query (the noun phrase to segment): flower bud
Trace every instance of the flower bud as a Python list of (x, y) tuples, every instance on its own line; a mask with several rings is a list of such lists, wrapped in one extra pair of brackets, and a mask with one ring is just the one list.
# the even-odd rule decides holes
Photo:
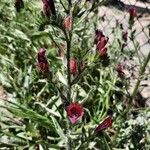
[(56, 14), (56, 12), (54, 2), (53, 0), (42, 0), (43, 4), (43, 10), (44, 14), (48, 17), (50, 17), (51, 14), (55, 16)]
[(128, 11), (130, 16), (130, 17), (135, 18), (137, 16), (137, 12), (135, 7), (130, 7)]
[(124, 71), (124, 66), (122, 64), (118, 64), (116, 67), (116, 71), (117, 71), (119, 77), (123, 77), (124, 76), (124, 72), (123, 69)]
[(40, 72), (44, 75), (47, 75), (49, 72), (49, 65), (45, 55), (45, 51), (46, 53), (45, 49), (41, 48), (38, 53), (37, 56), (37, 65), (39, 72)]
[(107, 58), (107, 54), (108, 56), (107, 52), (107, 48), (105, 46), (104, 48), (99, 50), (98, 52), (101, 59), (103, 59)]
[(137, 15), (137, 11), (136, 11), (135, 7), (131, 7), (131, 9), (130, 7), (128, 11), (129, 13), (129, 28), (131, 29), (134, 24), (134, 19)]
[(43, 12), (45, 16), (50, 17), (51, 13), (49, 5), (47, 0), (42, 0), (43, 2)]
[(77, 60), (73, 58), (70, 60), (70, 72), (74, 77), (77, 73)]
[(20, 12), (21, 9), (24, 8), (24, 4), (23, 0), (16, 0), (15, 3), (15, 7), (17, 12)]
[(101, 37), (101, 38), (98, 42), (96, 46), (96, 49), (99, 50), (103, 49), (107, 43), (108, 42), (108, 38), (104, 37)]
[(54, 0), (47, 0), (51, 11), (52, 15), (56, 15), (55, 4), (54, 5)]
[(107, 128), (112, 126), (112, 117), (110, 116), (108, 117), (101, 123), (96, 127), (95, 132), (98, 133), (101, 131), (105, 130), (103, 129), (107, 129)]
[(65, 26), (66, 30), (70, 31), (68, 30), (70, 30), (71, 20), (70, 16), (68, 16), (65, 20)]
[(104, 38), (103, 32), (100, 30), (96, 29), (95, 34), (95, 38), (94, 42), (96, 45), (103, 36)]

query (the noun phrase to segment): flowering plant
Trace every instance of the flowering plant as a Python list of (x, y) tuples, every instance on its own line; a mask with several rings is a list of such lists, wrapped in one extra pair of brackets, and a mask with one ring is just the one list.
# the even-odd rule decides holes
[[(136, 126), (133, 120), (137, 119), (134, 101), (137, 94), (141, 79), (144, 75), (146, 67), (150, 58), (150, 53), (146, 58), (141, 65), (136, 85), (131, 93), (128, 92), (130, 79), (126, 73), (128, 68), (125, 60), (130, 58), (127, 45), (129, 40), (135, 45), (134, 49), (137, 50), (137, 46), (134, 37), (134, 24), (137, 14), (136, 10), (129, 9), (128, 22), (129, 28), (125, 30), (116, 25), (112, 31), (115, 40), (112, 42), (113, 37), (104, 30), (100, 28), (99, 21), (105, 21), (107, 14), (100, 18), (98, 11), (102, 1), (78, 0), (44, 0), (38, 1), (18, 0), (10, 4), (6, 1), (0, 2), (2, 15), (1, 20), (0, 31), (1, 35), (0, 40), (0, 83), (6, 91), (6, 98), (1, 98), (0, 103), (0, 146), (3, 149), (38, 149), (42, 150), (55, 149), (82, 150), (97, 149), (106, 150), (122, 148), (131, 149), (143, 148), (143, 145), (147, 143), (146, 137), (148, 134), (145, 130), (148, 125), (146, 123), (142, 126), (139, 124)], [(135, 135), (138, 135), (139, 139), (135, 140)], [(134, 130), (130, 130), (132, 125)], [(140, 129), (143, 133), (139, 134)], [(134, 55), (138, 54), (135, 51)]]

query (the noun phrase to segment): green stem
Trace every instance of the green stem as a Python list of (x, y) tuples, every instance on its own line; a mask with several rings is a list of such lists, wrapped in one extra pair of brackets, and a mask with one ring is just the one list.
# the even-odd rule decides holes
[(72, 143), (70, 136), (70, 129), (69, 124), (70, 124), (68, 120), (67, 119), (66, 125), (66, 129), (67, 141), (66, 145), (67, 144), (66, 150), (72, 150), (71, 141)]
[(139, 86), (141, 79), (140, 81), (141, 75), (142, 77), (145, 71), (146, 67), (147, 66), (150, 59), (150, 51), (149, 53), (145, 60), (143, 65), (141, 66), (139, 74), (139, 77), (133, 92), (132, 95), (133, 98), (136, 94), (138, 89), (138, 87)]
[(72, 2), (71, 1), (73, 0), (68, 0), (68, 10), (70, 13), (72, 6)]
[(68, 39), (67, 44), (67, 55), (66, 53), (67, 61), (67, 76), (68, 86), (68, 90), (67, 97), (69, 101), (71, 101), (70, 97), (71, 99), (71, 81), (70, 68), (70, 53), (71, 43)]
[(124, 112), (124, 116), (127, 112), (128, 114), (128, 112), (132, 106), (132, 102), (138, 91), (139, 86), (141, 81), (141, 78), (144, 74), (146, 67), (147, 66), (150, 59), (150, 51), (149, 53), (145, 60), (143, 65), (141, 65), (138, 79), (135, 86), (133, 91), (129, 99), (129, 105), (125, 111)]
[(88, 67), (84, 67), (80, 72), (74, 79), (71, 83), (71, 85), (76, 84), (82, 76), (82, 75), (87, 68)]
[(66, 13), (68, 12), (65, 6), (62, 1), (63, 0), (60, 0), (60, 3), (63, 7)]
[[(119, 120), (120, 124), (120, 128), (121, 127), (123, 122), (126, 118), (127, 113), (133, 110), (131, 110), (132, 104), (132, 102), (138, 91), (139, 86), (141, 81), (141, 77), (142, 77), (145, 71), (146, 67), (147, 66), (150, 59), (150, 51), (143, 64), (144, 65), (141, 65), (139, 73), (139, 76), (133, 91), (130, 97), (129, 98), (129, 105), (124, 111), (122, 114), (123, 115), (121, 115), (116, 119)], [(116, 133), (112, 141), (112, 144), (115, 145), (116, 143), (117, 136), (119, 132), (119, 128), (116, 132)]]
[(140, 57), (138, 51), (139, 50), (134, 40), (132, 41), (133, 43), (133, 45), (136, 51), (137, 56), (139, 60), (140, 65), (142, 62)]
[(142, 108), (137, 108), (129, 110), (132, 112), (132, 111), (135, 112), (143, 111), (148, 112), (150, 111), (150, 108), (149, 107), (145, 108), (146, 107)]
[[(68, 84), (67, 90), (68, 88), (67, 93), (67, 98), (70, 103), (71, 101), (71, 81), (70, 66), (70, 59), (71, 53), (70, 55), (71, 47), (72, 36), (73, 26), (73, 19), (71, 10), (72, 6), (71, 4), (71, 0), (68, 0), (69, 4), (68, 11), (69, 9), (71, 20), (71, 27), (70, 31), (66, 32), (68, 31), (64, 30), (65, 38), (66, 36), (67, 50), (66, 56), (67, 60), (67, 86)], [(68, 121), (67, 120), (66, 127), (67, 125), (66, 129), (67, 141), (67, 145), (66, 149), (68, 150), (72, 150), (72, 142), (70, 136), (70, 122)]]
[(111, 150), (109, 146), (105, 137), (103, 138), (106, 146), (106, 150)]
[(59, 45), (58, 45), (51, 34), (50, 32), (49, 35), (50, 38), (55, 44), (58, 48), (59, 49), (60, 49)]

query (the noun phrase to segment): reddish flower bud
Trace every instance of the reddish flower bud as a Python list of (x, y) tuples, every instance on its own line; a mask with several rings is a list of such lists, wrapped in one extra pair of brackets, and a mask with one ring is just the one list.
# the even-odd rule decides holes
[(112, 126), (112, 120), (111, 116), (110, 116), (106, 118), (103, 122), (98, 125), (98, 127), (96, 127), (95, 132), (97, 133), (105, 129), (107, 129), (107, 128)]
[(137, 13), (135, 7), (131, 7), (131, 9), (130, 7), (128, 11), (130, 16), (129, 17), (129, 29), (133, 29), (132, 28), (134, 24), (134, 19), (137, 15)]
[(73, 74), (74, 77), (77, 73), (77, 60), (73, 58), (70, 60), (70, 73)]
[(116, 68), (116, 70), (118, 74), (119, 77), (123, 77), (124, 75), (124, 71), (123, 73), (124, 67), (122, 64), (118, 64)]
[(21, 8), (24, 8), (24, 4), (23, 0), (16, 0), (15, 3), (15, 7), (17, 12), (20, 12)]
[(107, 57), (107, 48), (105, 47), (108, 42), (108, 37), (105, 37), (102, 31), (100, 30), (96, 30), (95, 32), (96, 38), (95, 36), (96, 49), (99, 54), (100, 58), (103, 59)]
[(56, 15), (56, 12), (54, 2), (53, 0), (42, 0), (43, 2), (43, 10), (44, 14), (48, 17), (50, 17), (51, 13), (53, 15)]
[(97, 44), (102, 37), (106, 37), (104, 36), (102, 31), (97, 29), (95, 32), (95, 39), (94, 43)]
[(47, 0), (51, 11), (52, 15), (56, 15), (55, 4), (54, 5), (54, 0)]
[(125, 31), (123, 32), (122, 33), (122, 38), (124, 42), (127, 42), (128, 33), (129, 32)]
[(45, 55), (45, 51), (46, 53), (45, 49), (41, 48), (38, 53), (37, 56), (37, 65), (38, 69), (43, 75), (47, 75), (49, 72), (49, 65)]
[(107, 48), (105, 46), (104, 48), (99, 50), (98, 52), (100, 56), (101, 59), (105, 59), (107, 56)]
[(49, 5), (47, 0), (42, 0), (43, 2), (43, 12), (45, 16), (50, 17), (51, 13)]
[(69, 15), (65, 20), (65, 26), (66, 30), (70, 31), (68, 30), (70, 30), (71, 21), (71, 17)]
[(137, 16), (137, 12), (135, 7), (130, 7), (128, 11), (131, 18), (135, 18)]
[(101, 38), (98, 42), (96, 46), (96, 48), (98, 51), (104, 48), (108, 41), (108, 38), (104, 37), (101, 37)]
[(84, 113), (84, 111), (83, 106), (77, 103), (71, 103), (70, 105), (66, 107), (66, 109), (67, 115), (72, 124), (73, 124), (77, 123), (79, 119), (83, 117)]

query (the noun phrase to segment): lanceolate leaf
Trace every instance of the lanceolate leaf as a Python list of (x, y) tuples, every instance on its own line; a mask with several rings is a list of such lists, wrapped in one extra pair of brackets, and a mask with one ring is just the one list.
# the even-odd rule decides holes
[(65, 135), (61, 127), (57, 121), (52, 115), (51, 117), (52, 119), (56, 130), (59, 136), (60, 136), (63, 141), (64, 139), (64, 142), (67, 140)]
[(61, 116), (59, 113), (54, 111), (55, 110), (50, 109), (45, 105), (39, 102), (34, 103), (37, 104), (41, 106), (43, 108), (44, 108), (49, 115), (52, 115), (60, 118)]
[(26, 118), (31, 120), (37, 123), (41, 126), (45, 127), (49, 129), (53, 129), (54, 128), (53, 124), (51, 120), (45, 116), (43, 116), (36, 112), (30, 109), (15, 103), (9, 101), (10, 104), (6, 105), (8, 106), (0, 106), (1, 107), (5, 108), (6, 109), (16, 116), (23, 118)]

